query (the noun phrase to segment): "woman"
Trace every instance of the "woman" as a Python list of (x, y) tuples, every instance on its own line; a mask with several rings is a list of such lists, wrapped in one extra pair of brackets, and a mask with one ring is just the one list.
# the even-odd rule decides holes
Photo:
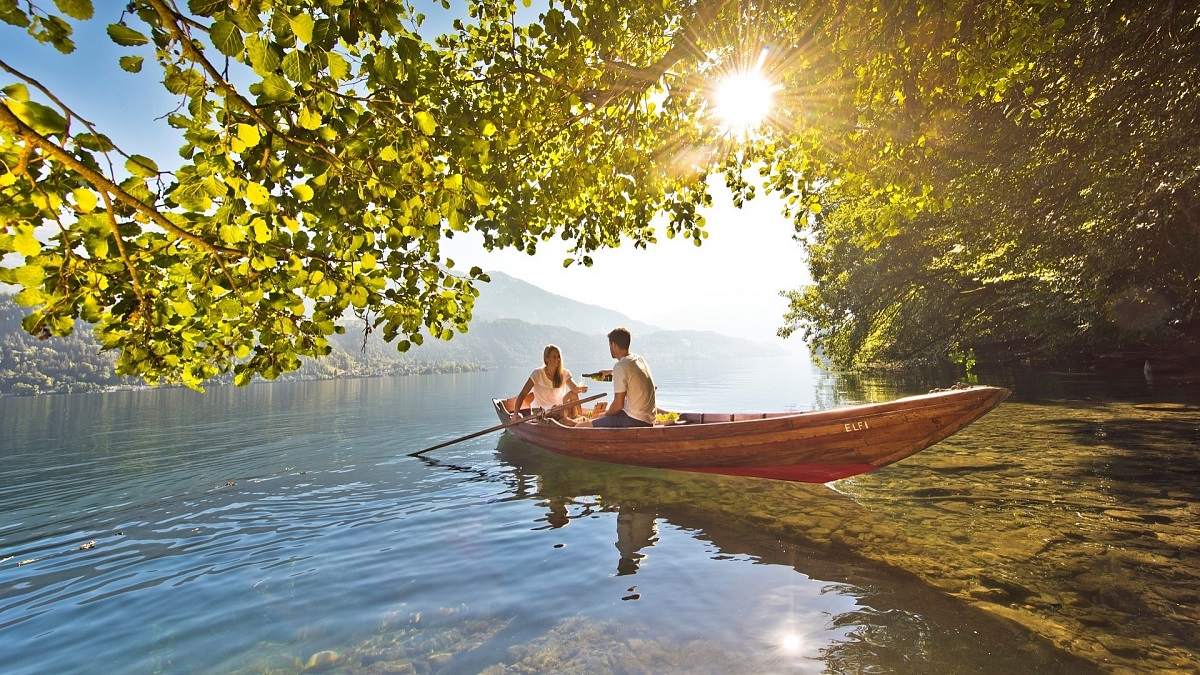
[[(558, 347), (552, 344), (546, 346), (543, 351), (544, 366), (533, 371), (518, 396), (505, 402), (514, 417), (522, 410), (533, 408), (547, 409), (567, 403), (571, 403), (579, 400), (579, 394), (584, 393), (588, 390), (587, 385), (578, 385), (572, 379), (570, 372), (563, 368), (561, 353)], [(551, 414), (555, 419), (568, 419), (581, 415), (581, 407), (577, 405)], [(517, 402), (523, 402), (518, 407)]]

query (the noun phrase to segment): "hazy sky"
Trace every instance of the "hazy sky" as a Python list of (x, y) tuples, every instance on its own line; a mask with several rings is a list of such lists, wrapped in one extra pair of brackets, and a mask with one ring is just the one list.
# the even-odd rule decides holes
[(558, 294), (576, 300), (616, 310), (635, 319), (665, 328), (708, 330), (774, 344), (800, 343), (798, 336), (784, 342), (775, 336), (788, 303), (778, 292), (797, 288), (808, 279), (801, 246), (792, 239), (793, 227), (781, 214), (778, 199), (759, 197), (742, 209), (734, 208), (722, 184), (714, 193), (714, 207), (704, 210), (710, 235), (699, 248), (689, 239), (668, 240), (659, 228), (659, 242), (643, 250), (629, 246), (593, 253), (594, 265), (588, 269), (577, 264), (564, 268), (567, 246), (558, 239), (540, 246), (535, 257), (514, 251), (486, 252), (479, 237), (458, 236), (444, 244), (444, 251), (461, 270), (477, 265), (487, 270), (498, 270)]
[[(698, 248), (688, 239), (668, 240), (660, 226), (659, 243), (641, 251), (631, 245), (593, 253), (594, 266), (562, 268), (567, 246), (558, 239), (541, 245), (535, 257), (513, 251), (485, 252), (479, 237), (459, 235), (445, 243), (444, 253), (463, 271), (476, 264), (486, 270), (497, 270), (572, 299), (616, 310), (638, 320), (671, 329), (698, 329), (802, 348), (796, 336), (785, 342), (775, 336), (787, 304), (778, 292), (797, 288), (809, 279), (799, 244), (792, 240), (792, 224), (780, 214), (780, 201), (760, 196), (742, 210), (734, 208), (722, 184), (714, 187), (714, 207), (705, 210), (710, 237)], [(92, 122), (127, 151), (148, 155), (166, 167), (180, 144), (177, 133), (163, 119), (178, 102), (157, 83), (161, 78), (150, 58), (142, 74), (125, 73), (117, 66), (117, 57), (138, 52), (115, 46), (103, 32), (113, 19), (98, 8), (98, 19), (76, 25), (76, 52), (66, 57), (47, 45), (38, 45), (22, 31), (0, 22), (0, 59), (51, 88), (78, 114)], [(13, 80), (5, 73), (0, 84)]]

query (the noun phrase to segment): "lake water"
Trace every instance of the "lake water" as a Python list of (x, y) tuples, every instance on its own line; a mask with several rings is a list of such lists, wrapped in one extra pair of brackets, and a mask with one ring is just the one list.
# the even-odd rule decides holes
[[(556, 457), (496, 432), (415, 458), (406, 453), (496, 424), (488, 399), (516, 394), (528, 369), (476, 373), (213, 388), (205, 395), (177, 389), (0, 400), (0, 653), (5, 673), (117, 672), (580, 673), (1056, 672), (1195, 671), (1200, 667), (1200, 387), (1183, 377), (1146, 383), (1140, 372), (1099, 375), (1016, 371), (981, 374), (979, 381), (1013, 387), (1014, 396), (972, 426), (923, 453), (874, 473), (822, 486), (619, 467)], [(911, 394), (952, 383), (952, 376), (932, 374), (907, 380), (839, 376), (813, 368), (800, 356), (721, 363), (652, 363), (664, 408), (731, 411), (803, 410)]]

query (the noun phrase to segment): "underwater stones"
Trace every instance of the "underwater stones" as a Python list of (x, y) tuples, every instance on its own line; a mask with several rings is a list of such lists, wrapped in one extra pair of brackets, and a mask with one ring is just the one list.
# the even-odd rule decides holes
[(1109, 633), (1102, 633), (1096, 637), (1097, 642), (1107, 651), (1112, 654), (1125, 657), (1137, 657), (1143, 654), (1146, 649), (1146, 645), (1140, 641), (1123, 636)]
[(1054, 539), (1058, 536), (1053, 530), (1042, 526), (1029, 526), (1016, 529), (1008, 530), (996, 533), (997, 549), (1004, 551), (1005, 557), (1024, 561), (1033, 558), (1046, 548), (1046, 542)]
[(937, 508), (943, 511), (960, 515), (971, 515), (974, 511), (974, 507), (959, 500), (943, 500), (936, 503)]
[(1055, 610), (1062, 607), (1065, 603), (1061, 597), (1054, 593), (1042, 592), (1033, 595), (1025, 599), (1026, 604), (1032, 608), (1037, 609), (1048, 609)]
[(336, 665), (342, 660), (342, 656), (337, 652), (330, 650), (323, 650), (312, 655), (305, 664), (304, 669), (307, 672), (319, 672), (331, 668)]
[(1002, 589), (984, 586), (975, 586), (967, 590), (967, 595), (977, 599), (995, 603), (1000, 603), (1008, 598), (1009, 594)]
[(1124, 509), (1107, 509), (1102, 512), (1104, 516), (1118, 520), (1133, 522), (1140, 522), (1142, 516), (1137, 512)]

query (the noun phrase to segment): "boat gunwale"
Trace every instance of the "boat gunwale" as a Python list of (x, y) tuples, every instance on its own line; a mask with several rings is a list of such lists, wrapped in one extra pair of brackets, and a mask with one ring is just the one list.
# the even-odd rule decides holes
[[(515, 426), (526, 427), (518, 433), (558, 438), (576, 437), (582, 440), (577, 434), (586, 434), (591, 442), (622, 439), (630, 442), (656, 440), (659, 435), (676, 436), (680, 441), (688, 436), (687, 430), (704, 430), (706, 436), (720, 429), (751, 425), (762, 427), (761, 433), (768, 433), (796, 428), (793, 422), (802, 418), (805, 426), (827, 424), (834, 420), (850, 418), (867, 420), (895, 413), (899, 409), (906, 412), (925, 410), (932, 407), (944, 407), (964, 404), (963, 399), (977, 400), (981, 404), (991, 398), (996, 398), (989, 410), (1011, 394), (1007, 388), (983, 385), (968, 388), (937, 391), (876, 403), (865, 403), (808, 411), (756, 413), (716, 413), (682, 412), (677, 415), (718, 416), (759, 415), (746, 419), (702, 421), (679, 424), (657, 424), (651, 427), (571, 427), (552, 420), (535, 420)], [(503, 410), (503, 399), (492, 399), (497, 412)], [(912, 405), (923, 400), (932, 401), (930, 405)]]

